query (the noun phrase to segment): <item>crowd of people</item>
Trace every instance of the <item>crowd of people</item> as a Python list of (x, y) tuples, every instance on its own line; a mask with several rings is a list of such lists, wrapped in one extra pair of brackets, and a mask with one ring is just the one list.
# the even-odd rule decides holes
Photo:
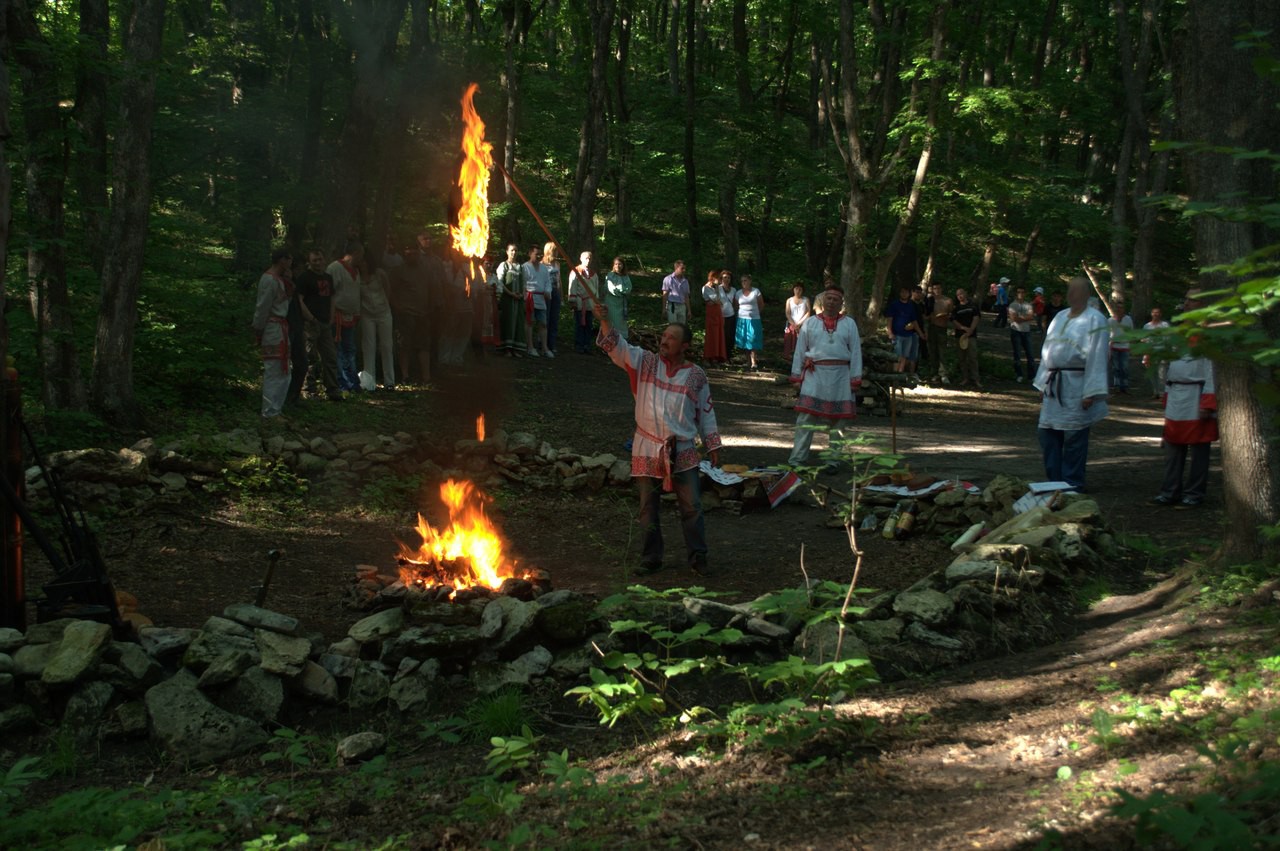
[[(602, 276), (591, 252), (583, 252), (565, 276), (554, 243), (531, 247), (522, 263), (513, 243), (496, 266), (434, 251), (429, 235), (420, 234), (415, 245), (398, 250), (391, 240), (375, 261), (358, 238), (350, 238), (333, 262), (313, 248), (296, 274), (291, 252), (277, 249), (260, 280), (253, 323), (264, 362), (262, 415), (269, 420), (304, 393), (340, 402), (348, 393), (396, 389), (398, 379), (428, 381), (438, 365), (462, 363), (468, 348), (516, 357), (555, 358), (561, 304), (571, 308), (574, 352), (587, 354), (594, 343), (631, 375), (637, 426), (631, 443), (632, 475), (638, 482), (643, 530), (642, 573), (662, 567), (663, 547), (658, 513), (661, 490), (675, 490), (690, 567), (700, 574), (709, 571), (698, 485), (699, 441), (718, 467), (721, 449), (707, 373), (688, 359), (693, 308), (686, 264), (677, 260), (660, 285), (664, 329), (657, 354), (628, 343), (632, 281), (620, 256)], [(1016, 382), (1030, 381), (1042, 397), (1038, 433), (1046, 479), (1084, 491), (1090, 429), (1109, 413), (1108, 397), (1129, 392), (1129, 356), (1135, 325), (1121, 300), (1095, 298), (1088, 278), (1077, 278), (1047, 298), (1043, 287), (1007, 289), (1005, 277), (991, 291), (995, 326), (1008, 331)], [(856, 414), (856, 393), (863, 379), (862, 346), (858, 324), (844, 313), (844, 293), (829, 279), (815, 306), (798, 283), (783, 306), (782, 349), (799, 396), (790, 466), (807, 465), (815, 431), (825, 430), (838, 439)], [(1218, 437), (1212, 364), (1202, 357), (1154, 348), (1142, 357), (1154, 397), (1163, 400), (1165, 475), (1154, 505), (1199, 506), (1206, 496), (1210, 444)], [(927, 289), (903, 287), (884, 311), (886, 333), (895, 350), (897, 371), (916, 375), (923, 360), (930, 380), (947, 385), (952, 361), (960, 386), (981, 389), (978, 353), (981, 306), (963, 287), (948, 296), (936, 282)], [(738, 350), (756, 370), (764, 347), (764, 297), (745, 273), (735, 288), (730, 270), (711, 270), (702, 289), (705, 364), (726, 364)], [(1157, 307), (1142, 330), (1156, 337), (1168, 324)], [(1194, 291), (1184, 303), (1188, 309), (1199, 305)]]

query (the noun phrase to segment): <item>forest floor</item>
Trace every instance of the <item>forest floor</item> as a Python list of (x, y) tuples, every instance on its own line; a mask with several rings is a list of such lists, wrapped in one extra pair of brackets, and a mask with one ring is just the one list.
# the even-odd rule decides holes
[[(746, 752), (712, 757), (686, 750), (681, 736), (632, 728), (626, 732), (595, 730), (595, 715), (554, 694), (536, 698), (557, 721), (545, 731), (550, 748), (568, 748), (602, 774), (647, 766), (653, 773), (650, 801), (617, 801), (572, 829), (575, 803), (556, 802), (536, 817), (575, 833), (534, 843), (543, 847), (610, 845), (629, 847), (885, 848), (1035, 847), (1045, 830), (1061, 830), (1067, 847), (1126, 847), (1132, 831), (1104, 813), (1116, 787), (1140, 790), (1186, 788), (1185, 768), (1198, 760), (1191, 743), (1172, 722), (1121, 735), (1098, 731), (1096, 712), (1122, 693), (1132, 701), (1159, 701), (1180, 687), (1211, 680), (1197, 654), (1206, 648), (1274, 646), (1274, 628), (1232, 614), (1187, 607), (1177, 567), (1210, 551), (1223, 526), (1216, 447), (1210, 500), (1201, 510), (1181, 511), (1148, 506), (1161, 480), (1160, 409), (1136, 375), (1133, 395), (1112, 397), (1112, 415), (1093, 429), (1088, 487), (1121, 540), (1139, 544), (1128, 561), (1098, 579), (1067, 640), (918, 680), (898, 681), (861, 692), (838, 709), (845, 719), (857, 719), (867, 735), (813, 742), (800, 753)], [(170, 508), (118, 521), (102, 535), (103, 552), (117, 586), (139, 597), (142, 611), (161, 625), (196, 627), (231, 603), (251, 599), (261, 581), (269, 548), (285, 549), (267, 604), (336, 640), (361, 614), (344, 606), (355, 564), (389, 564), (417, 506), (390, 515), (313, 496), (302, 510), (281, 511), (253, 502)], [(422, 427), (452, 437), (470, 437), (476, 414), (485, 413), (488, 427), (530, 432), (584, 454), (623, 451), (631, 430), (631, 400), (625, 375), (599, 354), (577, 355), (563, 342), (557, 359), (490, 359), (425, 387), (371, 395), (349, 402), (420, 412)], [(1004, 334), (989, 330), (983, 340), (992, 354), (984, 393), (925, 386), (907, 392), (897, 420), (896, 447), (915, 471), (984, 484), (1001, 472), (1033, 480), (1043, 477), (1035, 429), (1038, 395), (1010, 378)], [(714, 575), (702, 581), (685, 570), (674, 512), (664, 512), (669, 568), (642, 581), (655, 589), (704, 584), (734, 602), (799, 584), (806, 574), (847, 584), (854, 564), (844, 530), (826, 527), (828, 512), (799, 498), (753, 513), (709, 512), (706, 521)], [(602, 596), (627, 587), (637, 559), (633, 495), (626, 491), (587, 497), (511, 489), (497, 494), (493, 514), (520, 560), (550, 570), (554, 585)], [(779, 360), (754, 373), (737, 366), (709, 371), (726, 463), (782, 464), (790, 448), (794, 419)], [(950, 560), (944, 543), (921, 536), (898, 543), (863, 534), (862, 587), (901, 588)], [(507, 834), (493, 824), (431, 831), (407, 841), (407, 847), (469, 847)], [(374, 804), (339, 815), (330, 838), (394, 834), (384, 807)], [(112, 762), (105, 753), (102, 765), (82, 772), (77, 783), (138, 781), (157, 768), (143, 760)], [(438, 784), (473, 773), (483, 749), (457, 756), (418, 752)], [(856, 428), (878, 437), (886, 450), (893, 440), (889, 418), (864, 417)], [(833, 487), (846, 488), (847, 474), (823, 476)], [(292, 417), (295, 429), (307, 431), (305, 411)]]

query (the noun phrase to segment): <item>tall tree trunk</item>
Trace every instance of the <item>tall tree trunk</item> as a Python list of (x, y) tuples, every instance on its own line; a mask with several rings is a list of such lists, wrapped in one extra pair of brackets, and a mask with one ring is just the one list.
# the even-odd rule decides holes
[(1042, 229), (1042, 222), (1037, 222), (1028, 236), (1016, 270), (1014, 283), (1018, 286), (1025, 285), (1029, 279), (1029, 269)]
[(265, 58), (268, 53), (261, 24), (262, 9), (256, 0), (223, 0), (230, 19), (231, 38), (245, 47), (237, 53), (227, 97), (228, 108), (224, 120), (216, 123), (229, 138), (233, 179), (228, 185), (227, 199), (236, 213), (232, 230), (234, 253), (232, 264), (242, 278), (247, 278), (268, 264), (273, 234), (275, 198), (271, 188), (274, 182), (274, 152), (266, 129), (274, 124), (265, 94), (270, 74)]
[(1132, 118), (1127, 116), (1115, 170), (1115, 184), (1112, 202), (1111, 233), (1110, 237), (1111, 247), (1111, 297), (1124, 298), (1129, 236), (1127, 211), (1130, 195), (1130, 165), (1133, 158), (1136, 132)]
[(313, 0), (301, 0), (298, 8), (299, 28), (307, 56), (306, 103), (302, 126), (301, 148), (297, 176), (297, 189), (285, 213), (286, 241), (295, 252), (305, 250), (316, 241), (316, 234), (309, 227), (320, 199), (319, 171), (320, 141), (324, 120), (324, 98), (332, 62), (327, 49), (328, 42), (319, 26), (317, 11)]
[(729, 161), (718, 195), (718, 207), (723, 243), (723, 257), (726, 267), (736, 280), (739, 270), (740, 243), (737, 210), (737, 196), (740, 173), (742, 166), (742, 155), (739, 151)]
[(872, 295), (867, 311), (867, 319), (874, 324), (880, 317), (880, 306), (885, 303), (886, 281), (919, 212), (921, 194), (928, 172), (936, 136), (937, 115), (942, 89), (941, 65), (945, 43), (946, 18), (950, 4), (941, 2), (933, 9), (931, 57), (932, 69), (926, 111), (926, 130), (908, 198), (888, 245), (876, 264)]
[(107, 230), (107, 245), (101, 282), (101, 303), (96, 332), (91, 395), (93, 407), (109, 422), (134, 426), (139, 420), (133, 380), (133, 349), (138, 313), (138, 299), (146, 241), (151, 197), (150, 157), (156, 102), (156, 77), (160, 61), (166, 0), (134, 0), (122, 21), (121, 119), (116, 134), (113, 158), (112, 201)]
[(86, 398), (75, 342), (74, 324), (66, 276), (64, 193), (68, 167), (66, 127), (59, 109), (58, 74), (52, 46), (40, 31), (28, 0), (10, 0), (8, 27), (21, 83), (23, 116), (26, 134), (25, 157), (25, 188), (28, 216), (27, 283), (31, 309), (36, 322), (41, 369), (42, 401), (48, 409), (84, 409)]
[(577, 250), (594, 250), (594, 221), (598, 188), (607, 168), (608, 140), (607, 112), (608, 90), (607, 70), (610, 44), (616, 7), (616, 0), (586, 0), (592, 41), (591, 66), (588, 81), (586, 113), (583, 120), (571, 208), (571, 233)]
[[(8, 163), (7, 141), (10, 137), (9, 111), (10, 101), (10, 80), (7, 60), (11, 51), (7, 22), (11, 0), (0, 0), (0, 163)], [(11, 176), (9, 168), (0, 168), (0, 257), (8, 257), (11, 218)], [(7, 264), (0, 262), (0, 364), (6, 363), (9, 352), (9, 329), (7, 321), (7, 300), (6, 296)], [(7, 431), (11, 424), (4, 418), (0, 418), (0, 445), (8, 446), (10, 437)]]
[(684, 162), (686, 198), (686, 214), (689, 232), (691, 253), (695, 262), (700, 258), (701, 244), (697, 214), (697, 193), (694, 132), (696, 120), (699, 116), (696, 106), (695, 12), (696, 5), (693, 0), (685, 0), (685, 79), (683, 156)]
[(943, 215), (939, 212), (935, 212), (933, 216), (927, 257), (924, 271), (920, 281), (920, 286), (926, 289), (932, 285), (937, 274), (938, 260), (938, 253), (942, 235)]
[(105, 254), (105, 228), (108, 209), (107, 182), (109, 168), (107, 134), (109, 63), (108, 55), (110, 12), (107, 0), (80, 0), (79, 7), (80, 48), (75, 71), (75, 104), (73, 116), (78, 132), (76, 151), (72, 164), (86, 246), (94, 273), (100, 275)]
[[(1280, 5), (1270, 0), (1239, 0), (1228, 5), (1205, 0), (1189, 0), (1181, 56), (1175, 64), (1178, 74), (1178, 100), (1182, 140), (1233, 149), (1265, 150), (1280, 138), (1279, 87), (1274, 78), (1260, 79), (1252, 65), (1257, 51), (1238, 49), (1236, 39), (1246, 32), (1280, 32)], [(1263, 538), (1260, 527), (1277, 523), (1280, 506), (1280, 412), (1271, 397), (1254, 391), (1256, 387), (1276, 386), (1276, 371), (1251, 360), (1223, 359), (1216, 363), (1216, 385), (1222, 450), (1226, 532), (1218, 557), (1229, 564), (1275, 559), (1280, 553), (1280, 540)], [(1237, 209), (1247, 202), (1270, 203), (1277, 193), (1273, 164), (1263, 159), (1239, 159), (1211, 149), (1186, 151), (1184, 162), (1192, 201)], [(1277, 234), (1252, 221), (1205, 213), (1194, 217), (1197, 260), (1205, 267), (1228, 263), (1275, 242)], [(1261, 330), (1273, 340), (1280, 339), (1280, 314), (1273, 308), (1260, 316)], [(1203, 272), (1211, 290), (1234, 285), (1221, 272)]]
[(614, 147), (618, 152), (615, 174), (615, 212), (618, 228), (623, 236), (630, 235), (632, 225), (631, 218), (630, 174), (634, 145), (631, 139), (631, 109), (627, 88), (631, 35), (634, 21), (630, 0), (623, 0), (617, 16), (618, 23), (617, 46), (615, 55), (614, 96), (613, 113), (617, 142)]
[(732, 17), (732, 31), (735, 60), (735, 79), (739, 109), (746, 111), (750, 108), (753, 98), (750, 73), (749, 50), (749, 40), (747, 28), (747, 0), (733, 0)]
[[(667, 47), (666, 51), (668, 84), (673, 99), (678, 98), (680, 93), (679, 34), (680, 30), (681, 10), (680, 0), (669, 0), (669, 28), (667, 34)], [(689, 0), (691, 5), (694, 0)]]
[(338, 245), (349, 227), (364, 231), (368, 195), (376, 180), (375, 161), (369, 155), (370, 141), (383, 132), (387, 123), (384, 114), (384, 95), (390, 83), (389, 69), (399, 30), (404, 19), (407, 0), (385, 0), (379, 3), (357, 3), (352, 8), (352, 18), (339, 18), (339, 25), (348, 41), (355, 48), (355, 80), (349, 97), (345, 121), (339, 145), (339, 155), (334, 190), (327, 205), (322, 235), (328, 245)]

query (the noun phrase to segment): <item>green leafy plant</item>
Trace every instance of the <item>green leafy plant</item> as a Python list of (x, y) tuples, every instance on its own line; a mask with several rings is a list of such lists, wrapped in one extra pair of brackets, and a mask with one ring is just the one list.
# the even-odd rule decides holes
[(504, 689), (492, 695), (481, 697), (469, 705), (464, 713), (462, 728), (472, 741), (483, 742), (497, 736), (509, 736), (518, 735), (529, 728), (528, 720), (531, 714), (526, 705), (526, 695), (520, 689)]
[(0, 817), (7, 816), (15, 801), (21, 797), (29, 785), (48, 776), (40, 768), (41, 757), (29, 756), (21, 758), (11, 765), (0, 778)]
[(538, 738), (526, 724), (519, 735), (505, 736), (495, 736), (490, 739), (492, 748), (486, 758), (486, 770), (496, 778), (500, 778), (508, 774), (525, 772), (536, 757), (536, 745)]

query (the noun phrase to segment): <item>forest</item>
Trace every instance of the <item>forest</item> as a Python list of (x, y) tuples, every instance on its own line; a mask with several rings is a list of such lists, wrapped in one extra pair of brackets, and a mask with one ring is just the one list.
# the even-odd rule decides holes
[(1169, 316), (1192, 284), (1206, 288), (1210, 306), (1177, 319), (1174, 334), (1212, 356), (1217, 371), (1224, 514), (1197, 576), (1247, 563), (1258, 582), (1274, 579), (1280, 548), (1280, 325), (1279, 210), (1280, 4), (1267, 0), (497, 0), (1, 0), (0, 244), (0, 351), (16, 370), (25, 418), (47, 449), (128, 445), (140, 437), (233, 428), (255, 418), (262, 367), (249, 330), (254, 285), (277, 247), (336, 255), (351, 232), (372, 246), (411, 244), (420, 232), (445, 245), (458, 187), (462, 94), (472, 82), (497, 163), (489, 185), (490, 256), (554, 238), (570, 253), (625, 258), (638, 292), (655, 293), (678, 257), (696, 285), (711, 268), (750, 274), (775, 305), (800, 281), (812, 295), (828, 275), (843, 287), (846, 310), (871, 334), (898, 287), (937, 284), (984, 293), (995, 279), (1062, 290), (1086, 265), (1141, 324), (1157, 306)]

